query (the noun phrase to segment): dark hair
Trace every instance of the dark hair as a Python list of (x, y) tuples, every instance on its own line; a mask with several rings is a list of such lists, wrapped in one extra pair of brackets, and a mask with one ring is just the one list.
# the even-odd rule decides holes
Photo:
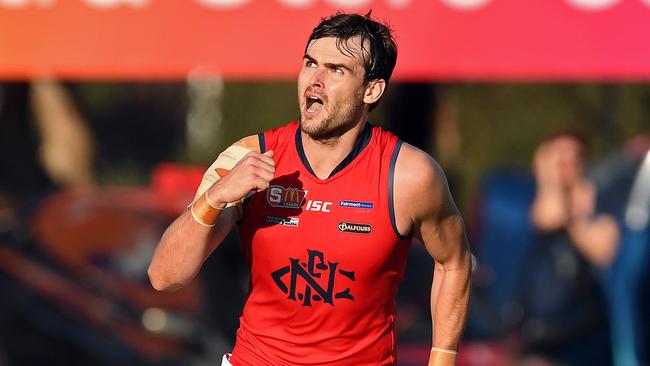
[(573, 140), (577, 142), (579, 146), (579, 150), (580, 158), (584, 158), (586, 154), (589, 147), (589, 141), (586, 135), (577, 130), (571, 129), (561, 129), (556, 131), (555, 131), (545, 137), (542, 141), (542, 143), (561, 138), (568, 138)]
[[(305, 48), (305, 52), (312, 41), (322, 38), (329, 37), (337, 38), (337, 47), (343, 54), (354, 56), (355, 50), (347, 43), (351, 40), (355, 41), (358, 36), (361, 47), (361, 56), (365, 69), (364, 82), (381, 79), (388, 83), (396, 63), (397, 53), (397, 46), (393, 37), (392, 31), (389, 26), (376, 20), (371, 17), (371, 11), (364, 15), (356, 14), (350, 14), (339, 12), (328, 18), (323, 18), (311, 34)], [(378, 102), (370, 106), (372, 110)]]
[(561, 138), (569, 138), (577, 141), (581, 145), (586, 148), (590, 144), (587, 138), (584, 134), (577, 130), (566, 128), (567, 129), (562, 129), (554, 131), (545, 137), (541, 142), (545, 142)]

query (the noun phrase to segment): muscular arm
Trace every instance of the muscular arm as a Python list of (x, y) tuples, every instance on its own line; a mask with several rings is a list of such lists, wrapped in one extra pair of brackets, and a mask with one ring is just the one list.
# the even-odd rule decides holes
[[(400, 232), (406, 233), (410, 227), (416, 236), (423, 242), (435, 263), (435, 268), (431, 291), (431, 307), (433, 338), (432, 343), (435, 348), (453, 351), (457, 350), (466, 319), (470, 293), (471, 256), (464, 230), (464, 223), (452, 199), (443, 171), (436, 162), (423, 152), (409, 145), (404, 144), (397, 160), (395, 175), (395, 204), (397, 225)], [(453, 364), (453, 359), (447, 363), (436, 362), (433, 351), (429, 365)]]
[(184, 211), (165, 231), (156, 249), (148, 270), (148, 274), (153, 287), (160, 291), (174, 291), (184, 286), (194, 278), (205, 260), (220, 244), (235, 224), (238, 215), (237, 208), (232, 207), (223, 211), (214, 227), (206, 227), (196, 222), (192, 216), (189, 208)]
[[(259, 154), (259, 146), (251, 146), (252, 136), (240, 141), (220, 155), (216, 162), (208, 169), (200, 186), (193, 204), (209, 210), (213, 214), (210, 218), (212, 222), (199, 222), (202, 217), (193, 217), (192, 208), (187, 209), (167, 228), (156, 249), (148, 270), (148, 274), (153, 287), (158, 290), (171, 291), (181, 288), (196, 276), (204, 261), (220, 244), (232, 228), (239, 217), (243, 198), (252, 191), (265, 190), (274, 173), (273, 151)], [(213, 205), (218, 208), (213, 208), (207, 204), (207, 200)], [(195, 214), (201, 210), (193, 210)]]

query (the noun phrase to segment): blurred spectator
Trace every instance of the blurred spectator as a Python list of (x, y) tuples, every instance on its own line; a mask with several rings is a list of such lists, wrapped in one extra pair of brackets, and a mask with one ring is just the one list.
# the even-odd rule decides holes
[(87, 187), (93, 185), (94, 141), (85, 120), (81, 116), (67, 88), (53, 80), (27, 82), (0, 82), (0, 172), (0, 234), (4, 240), (17, 236), (24, 239), (27, 222), (43, 198), (58, 188)]
[[(108, 132), (87, 123), (82, 116), (83, 97), (74, 98), (76, 87), (53, 81), (32, 82), (0, 83), (0, 252), (0, 295), (5, 300), (0, 306), (0, 365), (183, 365), (209, 363), (212, 349), (232, 348), (216, 329), (209, 329), (215, 321), (204, 317), (203, 310), (206, 305), (203, 283), (197, 281), (184, 292), (161, 294), (154, 291), (144, 275), (155, 243), (151, 238), (161, 236), (161, 225), (168, 225), (169, 213), (179, 213), (191, 198), (198, 182), (193, 182), (190, 172), (183, 171), (170, 181), (184, 180), (192, 187), (189, 195), (165, 195), (155, 183), (152, 190), (146, 187), (95, 187), (95, 146), (118, 150), (140, 167), (154, 164), (135, 153), (134, 145), (144, 150), (154, 145), (173, 153), (179, 144), (161, 144), (160, 136), (176, 137), (184, 125), (184, 114), (166, 113), (183, 109), (159, 100), (159, 84), (144, 85), (136, 89), (141, 97), (121, 104), (131, 106), (106, 122)], [(118, 125), (151, 138), (125, 142), (127, 133), (114, 127)], [(160, 115), (154, 114), (143, 123), (138, 119), (149, 110), (157, 110)], [(178, 126), (156, 133), (161, 124)], [(91, 126), (105, 135), (93, 136)], [(111, 144), (113, 138), (123, 140), (123, 144)], [(161, 179), (160, 174), (153, 177), (154, 183)], [(185, 91), (180, 85), (177, 93)]]
[(5, 205), (12, 206), (32, 196), (45, 194), (53, 188), (52, 182), (38, 161), (37, 153), (40, 142), (36, 133), (34, 118), (31, 112), (30, 97), (30, 86), (28, 82), (0, 83), (0, 172), (0, 196), (5, 196)]
[(614, 366), (633, 366), (648, 365), (650, 361), (648, 354), (649, 347), (647, 334), (650, 324), (647, 309), (650, 304), (650, 295), (648, 261), (650, 238), (650, 227), (648, 218), (650, 214), (650, 134), (640, 134), (629, 140), (621, 150), (599, 165), (596, 177), (605, 194), (603, 205), (616, 212), (622, 229), (620, 250), (606, 277), (612, 332)]
[(39, 158), (41, 163), (51, 179), (61, 187), (80, 187), (93, 185), (95, 181), (94, 177), (95, 141), (86, 122), (81, 115), (71, 95), (63, 85), (53, 80), (40, 80), (32, 83), (30, 96), (40, 139)]
[(536, 181), (536, 191), (530, 212), (530, 217), (536, 232), (536, 242), (523, 263), (522, 280), (519, 294), (524, 313), (521, 328), (524, 344), (524, 360), (540, 357), (552, 363), (575, 365), (610, 365), (611, 361), (605, 301), (597, 271), (607, 267), (616, 255), (619, 238), (619, 229), (613, 216), (596, 210), (596, 190), (593, 183), (584, 174), (584, 141), (579, 135), (569, 132), (563, 132), (546, 139), (536, 150), (533, 163), (533, 168)]
[(584, 141), (579, 135), (568, 132), (564, 132), (553, 136), (542, 143), (535, 153), (533, 167), (537, 185), (537, 190), (531, 213), (531, 218), (534, 225), (540, 232), (548, 233), (562, 230), (566, 232), (580, 254), (592, 264), (602, 268), (607, 267), (612, 261), (616, 254), (619, 232), (615, 219), (610, 214), (596, 213), (596, 190), (593, 184), (584, 174)]

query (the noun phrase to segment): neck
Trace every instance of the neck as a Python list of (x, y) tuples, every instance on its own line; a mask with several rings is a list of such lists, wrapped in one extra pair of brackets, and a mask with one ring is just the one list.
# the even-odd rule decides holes
[(323, 140), (317, 140), (312, 138), (308, 135), (301, 131), (301, 135), (303, 144), (303, 149), (311, 167), (318, 178), (322, 179), (326, 179), (330, 174), (347, 155), (352, 151), (356, 141), (362, 133), (366, 125), (365, 118), (353, 127), (342, 135), (337, 137)]

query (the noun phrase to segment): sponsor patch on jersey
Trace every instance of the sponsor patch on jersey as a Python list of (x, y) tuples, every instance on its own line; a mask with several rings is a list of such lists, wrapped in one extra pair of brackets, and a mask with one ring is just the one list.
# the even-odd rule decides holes
[(368, 209), (372, 209), (374, 206), (373, 202), (354, 201), (346, 200), (340, 200), (339, 202), (339, 206), (344, 207), (353, 208)]
[(371, 233), (372, 229), (371, 225), (359, 223), (342, 222), (338, 224), (338, 230), (342, 232), (352, 233), (367, 234)]
[(323, 201), (317, 200), (308, 200), (306, 205), (304, 209), (308, 211), (323, 212), (327, 213), (331, 212), (330, 207), (332, 206), (332, 202)]
[(302, 204), (304, 200), (307, 192), (298, 188), (288, 187), (286, 188), (281, 186), (275, 185), (271, 185), (267, 190), (267, 202), (273, 207), (289, 208), (298, 209)]
[(271, 216), (267, 216), (266, 215), (265, 220), (267, 223), (281, 225), (286, 226), (297, 227), (299, 224), (299, 218), (295, 217), (287, 217)]

